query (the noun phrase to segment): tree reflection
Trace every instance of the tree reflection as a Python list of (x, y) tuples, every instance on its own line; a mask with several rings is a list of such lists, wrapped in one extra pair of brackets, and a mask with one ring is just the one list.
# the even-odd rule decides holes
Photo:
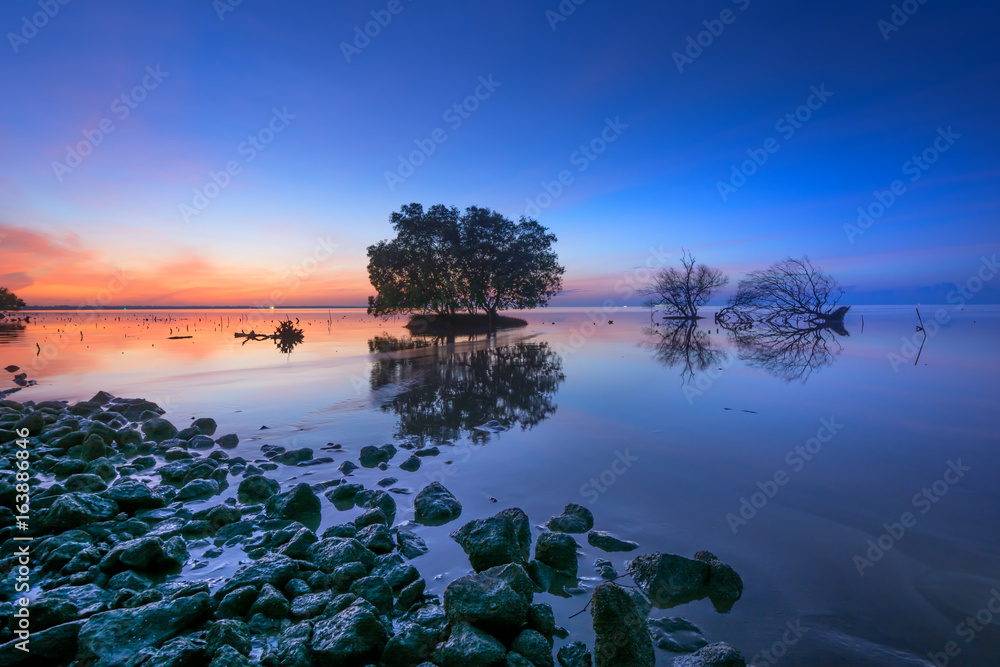
[(682, 383), (689, 383), (694, 377), (696, 372), (702, 372), (719, 365), (726, 357), (726, 353), (713, 347), (708, 331), (698, 328), (696, 321), (668, 321), (662, 326), (645, 328), (644, 332), (648, 337), (648, 345), (653, 350), (657, 360), (670, 367), (680, 367)]
[[(475, 442), (487, 442), (491, 432), (474, 428), (494, 419), (509, 428), (519, 425), (522, 430), (529, 429), (555, 413), (554, 397), (563, 379), (562, 358), (545, 343), (521, 343), (497, 347), (475, 347), (456, 350), (454, 345), (438, 345), (405, 355), (387, 355), (376, 358), (372, 366), (370, 382), (373, 391), (389, 388), (401, 390), (381, 405), (383, 411), (396, 413), (399, 419), (396, 437), (432, 443), (451, 442), (464, 435)], [(382, 345), (372, 341), (369, 349), (379, 349)]]
[(731, 330), (730, 334), (737, 348), (740, 359), (748, 362), (749, 366), (762, 369), (786, 381), (801, 380), (804, 384), (814, 371), (833, 364), (842, 347), (837, 338), (850, 336), (842, 321), (833, 321), (799, 325), (787, 322)]

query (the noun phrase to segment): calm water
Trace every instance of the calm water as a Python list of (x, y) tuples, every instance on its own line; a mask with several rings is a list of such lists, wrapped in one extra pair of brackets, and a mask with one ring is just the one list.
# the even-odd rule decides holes
[[(697, 330), (650, 325), (648, 311), (622, 310), (597, 318), (580, 309), (552, 309), (528, 313), (529, 327), (483, 339), (387, 352), (406, 334), (399, 321), (373, 321), (361, 311), (172, 311), (37, 314), (24, 331), (0, 332), (0, 367), (16, 363), (36, 382), (10, 398), (81, 400), (99, 391), (155, 400), (177, 426), (208, 415), (242, 440), (234, 455), (261, 459), (260, 444), (307, 447), (335, 463), (273, 472), (284, 483), (340, 477), (337, 466), (367, 444), (438, 444), (442, 455), (426, 458), (417, 473), (400, 472), (398, 454), (389, 471), (358, 469), (352, 477), (370, 486), (390, 474), (414, 494), (434, 478), (442, 481), (465, 505), (461, 519), (443, 527), (416, 527), (432, 550), (414, 561), (435, 593), (469, 570), (465, 556), (447, 534), (465, 521), (518, 505), (539, 525), (570, 501), (591, 507), (598, 528), (641, 543), (640, 553), (660, 550), (689, 556), (706, 548), (735, 567), (745, 581), (745, 594), (728, 615), (715, 612), (707, 599), (653, 614), (684, 616), (701, 627), (709, 641), (729, 640), (749, 657), (773, 647), (778, 665), (920, 665), (953, 642), (951, 664), (1000, 665), (1000, 628), (963, 620), (972, 615), (988, 621), (1000, 607), (1000, 500), (997, 493), (1000, 421), (1000, 309), (941, 309), (949, 321), (930, 330), (917, 365), (913, 307), (854, 308), (845, 322), (849, 337), (829, 331), (787, 340), (733, 341), (705, 320)], [(233, 331), (270, 331), (286, 312), (305, 330), (305, 341), (286, 355), (270, 341), (240, 342)], [(588, 592), (571, 596), (540, 595), (555, 607), (558, 622), (592, 645), (589, 614), (568, 618), (586, 604)], [(621, 573), (627, 556), (599, 552), (582, 538), (581, 573), (586, 590), (596, 585), (595, 558), (607, 556)], [(225, 563), (183, 573), (187, 577), (219, 577), (232, 570), (243, 553), (236, 548)], [(351, 520), (358, 510), (339, 511), (324, 500), (324, 526)], [(412, 518), (411, 496), (397, 495), (400, 521)], [(473, 429), (492, 418), (511, 428), (498, 434)], [(344, 454), (319, 449), (329, 442), (343, 444)], [(920, 308), (927, 323), (935, 307)]]

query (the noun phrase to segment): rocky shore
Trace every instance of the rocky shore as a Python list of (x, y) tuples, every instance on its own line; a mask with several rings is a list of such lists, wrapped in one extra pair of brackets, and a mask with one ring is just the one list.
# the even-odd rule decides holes
[[(307, 466), (333, 459), (314, 459), (312, 450), (263, 446), (263, 459), (248, 460), (227, 454), (240, 443), (236, 434), (216, 436), (216, 422), (202, 417), (181, 430), (162, 417), (165, 411), (147, 400), (117, 398), (102, 392), (80, 403), (0, 401), (0, 664), (153, 667), (263, 665), (277, 667), (421, 666), (523, 667), (648, 666), (667, 664), (690, 667), (746, 665), (741, 652), (723, 642), (710, 643), (696, 626), (680, 617), (650, 617), (650, 612), (706, 597), (723, 613), (741, 597), (743, 584), (737, 572), (707, 551), (690, 558), (658, 552), (636, 556), (620, 576), (609, 559), (597, 562), (601, 578), (588, 603), (596, 638), (593, 648), (570, 639), (547, 603), (535, 599), (546, 591), (578, 585), (578, 535), (608, 554), (632, 552), (640, 546), (596, 529), (591, 511), (573, 503), (535, 530), (523, 510), (513, 507), (457, 525), (451, 536), (467, 554), (470, 573), (449, 583), (442, 596), (429, 595), (418, 565), (428, 546), (407, 524), (396, 524), (397, 504), (390, 491), (366, 488), (344, 477), (285, 488), (266, 474), (280, 465)], [(448, 489), (434, 481), (413, 498), (416, 523), (442, 526), (460, 518), (463, 506)], [(234, 547), (245, 553), (244, 563), (228, 578), (198, 580), (189, 576)], [(318, 532), (324, 503), (363, 510), (354, 520)], [(357, 464), (388, 469), (397, 448), (389, 445), (361, 449)], [(424, 452), (416, 450), (397, 466), (402, 473), (418, 469)], [(237, 494), (213, 505), (210, 501), (234, 484)]]

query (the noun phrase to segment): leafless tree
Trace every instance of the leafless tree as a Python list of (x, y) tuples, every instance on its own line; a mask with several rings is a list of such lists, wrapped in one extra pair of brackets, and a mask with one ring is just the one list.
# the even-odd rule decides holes
[(752, 321), (780, 326), (802, 326), (807, 329), (818, 323), (842, 321), (849, 307), (845, 306), (834, 308), (843, 295), (843, 290), (832, 276), (813, 266), (807, 256), (800, 259), (788, 258), (765, 269), (751, 272), (742, 280), (724, 313), (741, 322)]
[(648, 286), (639, 292), (647, 296), (647, 305), (663, 309), (665, 317), (673, 319), (696, 319), (698, 315), (698, 308), (704, 305), (723, 287), (728, 283), (728, 278), (721, 271), (696, 262), (694, 256), (686, 252), (681, 257), (681, 268), (671, 267), (662, 269)]
[(696, 322), (688, 320), (668, 323), (661, 327), (648, 327), (643, 331), (648, 337), (647, 344), (653, 350), (658, 361), (670, 367), (680, 367), (682, 384), (690, 383), (697, 372), (703, 372), (722, 363), (726, 357), (725, 351), (714, 348), (707, 332), (699, 328)]

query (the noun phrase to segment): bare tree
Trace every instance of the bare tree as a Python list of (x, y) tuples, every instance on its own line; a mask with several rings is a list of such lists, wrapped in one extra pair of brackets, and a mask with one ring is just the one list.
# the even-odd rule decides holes
[(727, 356), (724, 351), (714, 348), (708, 333), (700, 328), (694, 320), (672, 322), (661, 327), (648, 327), (642, 332), (648, 336), (644, 344), (653, 350), (658, 361), (670, 367), (680, 367), (682, 384), (688, 384), (697, 373), (719, 365)]
[(740, 320), (770, 324), (796, 326), (798, 322), (804, 322), (806, 326), (827, 322), (842, 321), (849, 307), (845, 306), (834, 308), (843, 295), (843, 290), (832, 276), (813, 266), (807, 257), (800, 259), (788, 258), (765, 269), (751, 272), (739, 284), (736, 292), (724, 312)]
[(686, 252), (681, 257), (681, 268), (671, 267), (661, 270), (647, 287), (639, 292), (649, 297), (646, 302), (651, 307), (659, 307), (665, 311), (665, 317), (672, 319), (696, 319), (698, 315), (698, 308), (704, 305), (723, 287), (728, 283), (728, 278), (721, 271), (702, 264), (696, 265), (694, 256)]

